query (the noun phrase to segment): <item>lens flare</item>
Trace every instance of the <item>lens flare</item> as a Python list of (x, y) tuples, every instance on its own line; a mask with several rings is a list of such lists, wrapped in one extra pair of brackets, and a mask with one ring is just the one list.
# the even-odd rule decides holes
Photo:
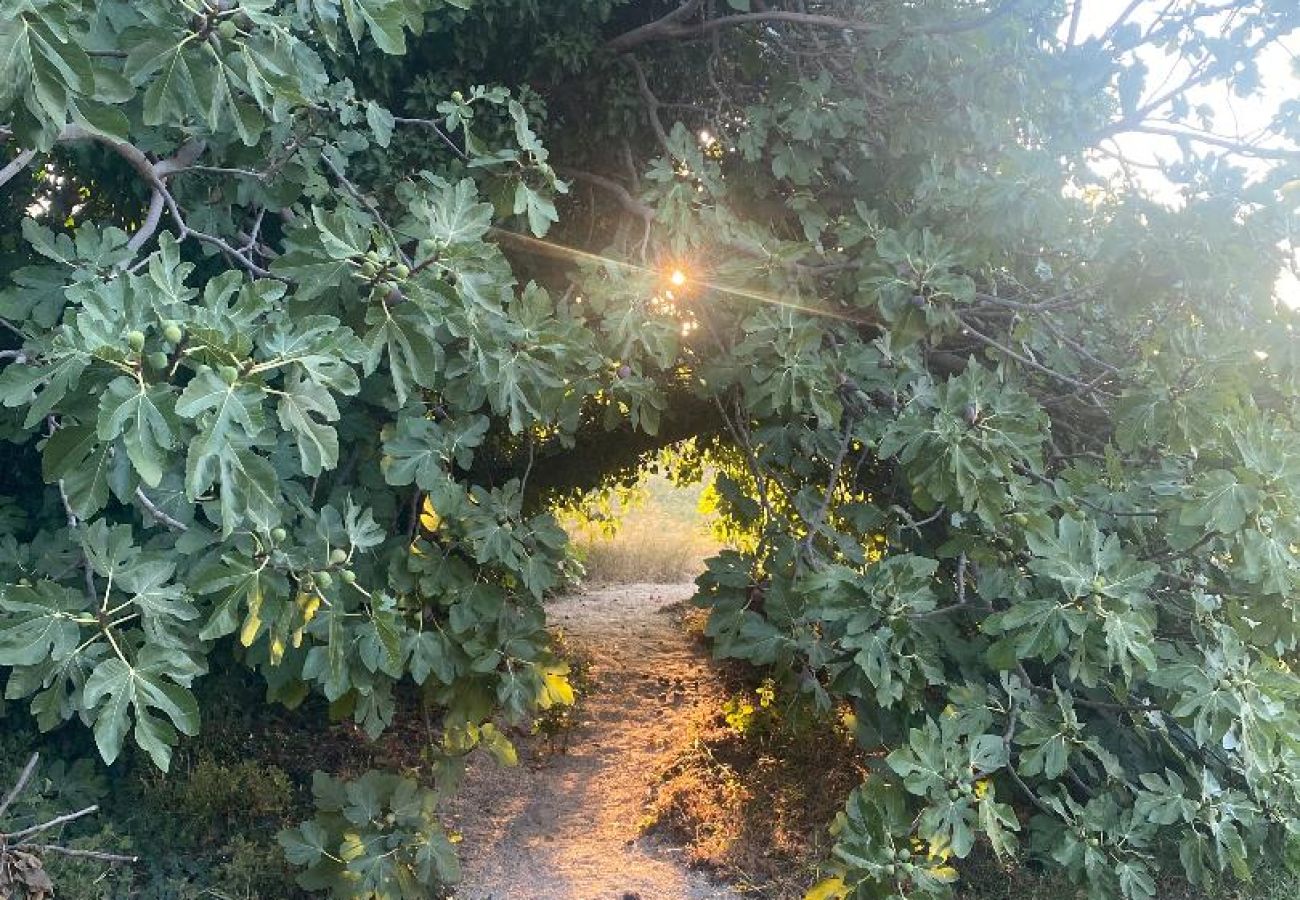
[[(628, 261), (605, 256), (503, 229), (491, 228), (489, 233), (503, 242), (545, 256), (577, 262), (585, 262), (663, 278), (663, 269), (654, 269)], [(711, 291), (788, 309), (805, 314), (839, 320), (858, 325), (870, 326), (877, 324), (847, 312), (804, 303), (796, 299), (698, 277), (690, 283), (696, 291)], [(688, 280), (684, 270), (671, 270), (667, 276), (671, 283), (674, 274), (680, 272), (683, 283)]]
[(686, 284), (687, 278), (686, 274), (680, 269), (674, 269), (669, 276), (669, 283), (675, 287), (680, 287)]

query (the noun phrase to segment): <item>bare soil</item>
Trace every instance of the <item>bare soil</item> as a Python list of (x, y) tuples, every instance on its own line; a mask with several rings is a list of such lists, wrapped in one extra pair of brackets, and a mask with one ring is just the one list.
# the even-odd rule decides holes
[(705, 651), (689, 638), (680, 625), (681, 603), (692, 595), (693, 585), (630, 584), (596, 590), (556, 600), (547, 610), (552, 624), (589, 663), (593, 688), (581, 702), (581, 720), (569, 735), (565, 752), (553, 752), (540, 737), (523, 740), (518, 767), (502, 769), (487, 758), (475, 759), (448, 810), (449, 824), (463, 834), (461, 848), (464, 876), (457, 900), (734, 900), (741, 895), (685, 867), (682, 850), (641, 835), (641, 825), (654, 784), (667, 765), (682, 752), (705, 705), (716, 705), (724, 689)]

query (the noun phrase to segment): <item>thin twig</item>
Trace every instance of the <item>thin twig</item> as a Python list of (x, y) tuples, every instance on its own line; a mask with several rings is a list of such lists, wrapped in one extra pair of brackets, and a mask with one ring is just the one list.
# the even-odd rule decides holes
[(142, 487), (138, 486), (135, 493), (137, 499), (153, 517), (171, 529), (183, 532), (188, 531), (188, 525), (172, 517), (160, 508), (147, 496)]
[(141, 858), (137, 856), (130, 856), (97, 851), (77, 849), (59, 845), (43, 844), (25, 844), (21, 846), (26, 851), (50, 852), (72, 857), (85, 858), (108, 862), (137, 863)]
[[(67, 519), (68, 528), (75, 532), (79, 526), (79, 520), (72, 507), (70, 499), (67, 493), (64, 481), (61, 478), (58, 482), (58, 488)], [(82, 553), (82, 566), (84, 571), (87, 596), (91, 599), (93, 604), (98, 604), (98, 597), (94, 582), (94, 573), (88, 557), (83, 548)]]
[(1015, 698), (1009, 695), (1008, 719), (1007, 726), (1004, 732), (1003, 741), (1007, 756), (1007, 770), (1011, 777), (1035, 806), (1045, 814), (1055, 817), (1056, 813), (1041, 800), (1029, 787), (1023, 780), (1017, 771), (1012, 758), (1012, 742), (1015, 730), (1017, 709)]
[[(689, 40), (710, 36), (723, 29), (752, 25), (784, 24), (849, 32), (869, 32), (879, 29), (879, 25), (862, 21), (809, 12), (781, 10), (761, 10), (704, 19), (690, 25), (684, 22), (703, 6), (700, 0), (690, 0), (664, 16), (606, 41), (606, 47), (613, 51), (623, 53), (645, 44), (668, 40)], [(914, 33), (930, 35), (951, 35), (984, 28), (1011, 12), (1022, 0), (1007, 0), (982, 16), (953, 22), (948, 22), (911, 29)]]
[(29, 149), (22, 151), (9, 163), (2, 169), (0, 169), (0, 186), (2, 186), (26, 168), (35, 155), (35, 151)]
[(12, 804), (25, 788), (35, 771), (39, 760), (39, 753), (33, 753), (18, 778), (13, 787), (0, 803), (0, 818), (4, 815)]
[(1021, 354), (977, 330), (970, 325), (968, 320), (962, 319), (963, 330), (980, 341), (996, 349), (1019, 362), (1041, 372), (1046, 375), (1087, 392), (1099, 393), (1108, 397), (1112, 395), (1093, 386), (1047, 367), (1027, 356)]
[(431, 119), (406, 117), (394, 117), (394, 123), (402, 125), (423, 127), (432, 130), (462, 161), (468, 161), (469, 157), (440, 126), (437, 122)]
[(833, 463), (822, 501), (812, 517), (808, 522), (808, 533), (803, 542), (803, 553), (811, 554), (814, 541), (829, 512), (835, 489), (839, 482), (844, 462), (851, 444), (853, 420), (846, 416), (842, 429), (842, 436), (839, 449)]
[(362, 205), (375, 219), (389, 240), (402, 263), (410, 267), (412, 262), (403, 249), (401, 244), (394, 231), (375, 205), (349, 180), (338, 165), (331, 158), (328, 152), (322, 151), (320, 158), (333, 173), (347, 192)]
[(636, 57), (630, 55), (624, 58), (632, 68), (636, 79), (639, 92), (646, 106), (651, 127), (660, 146), (671, 155), (670, 147), (667, 134), (658, 113), (661, 104), (657, 97), (650, 88), (644, 68)]
[(99, 810), (98, 805), (92, 805), (79, 811), (59, 816), (46, 822), (15, 832), (3, 835), (3, 841), (11, 843), (17, 842), (25, 837), (53, 829), (93, 814)]
[(616, 181), (605, 176), (557, 164), (554, 168), (557, 173), (563, 176), (586, 182), (602, 189), (614, 197), (623, 208), (632, 214), (646, 221), (652, 221), (656, 212), (649, 206), (639, 201), (624, 187)]

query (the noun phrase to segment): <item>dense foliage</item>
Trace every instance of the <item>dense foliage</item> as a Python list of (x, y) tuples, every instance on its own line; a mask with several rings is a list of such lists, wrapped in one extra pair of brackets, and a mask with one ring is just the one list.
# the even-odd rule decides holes
[[(1218, 87), (1248, 98), (1260, 93), (1259, 61), (1300, 25), (1291, 0), (1132, 4), (1097, 26), (1100, 3), (836, 0), (806, 4), (491, 0), (108, 0), (0, 0), (1, 314), (8, 341), (0, 385), (7, 464), (0, 476), (0, 667), (46, 731), (79, 720), (109, 763), (134, 744), (163, 769), (203, 715), (192, 689), (222, 654), (264, 675), (268, 700), (295, 706), (314, 692), (373, 736), (393, 722), (395, 686), (412, 681), (442, 717), (444, 769), (477, 746), (510, 757), (497, 717), (520, 720), (569, 693), (546, 640), (541, 600), (562, 575), (565, 538), (541, 502), (549, 490), (599, 481), (655, 444), (695, 435), (744, 467), (718, 485), (729, 519), (756, 539), (713, 561), (700, 586), (718, 653), (759, 663), (820, 707), (852, 702), (864, 744), (885, 749), (878, 774), (848, 800), (824, 897), (944, 896), (975, 841), (1063, 866), (1097, 897), (1153, 897), (1159, 871), (1239, 876), (1300, 838), (1296, 654), (1300, 473), (1293, 462), (1300, 358), (1273, 284), (1289, 250), (1300, 123), (1290, 102), (1257, 134), (1237, 137), (1204, 97)], [(339, 891), (341, 873), (320, 869), (358, 814), (402, 871), (344, 878), (365, 896), (452, 875), (449, 853), (404, 846), (442, 840), (415, 786), (375, 775), (346, 797), (329, 781), (324, 811), (286, 846)], [(1143, 133), (1169, 140), (1172, 161), (1159, 165), (1173, 204), (1147, 198), (1122, 138)]]

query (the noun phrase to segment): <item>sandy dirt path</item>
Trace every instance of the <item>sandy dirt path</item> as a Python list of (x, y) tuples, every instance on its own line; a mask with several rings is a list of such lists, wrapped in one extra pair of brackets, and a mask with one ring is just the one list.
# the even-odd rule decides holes
[(522, 743), (519, 767), (504, 769), (485, 759), (475, 759), (448, 810), (448, 824), (460, 831), (464, 877), (457, 900), (733, 900), (741, 896), (679, 863), (680, 852), (638, 834), (647, 796), (658, 773), (690, 737), (688, 724), (702, 703), (717, 702), (720, 687), (705, 652), (682, 632), (677, 604), (691, 596), (694, 586), (634, 584), (607, 588), (559, 599), (547, 607), (552, 627), (563, 631), (571, 645), (590, 660), (594, 687), (583, 702), (581, 721), (568, 737), (567, 753), (549, 754), (536, 738)]

